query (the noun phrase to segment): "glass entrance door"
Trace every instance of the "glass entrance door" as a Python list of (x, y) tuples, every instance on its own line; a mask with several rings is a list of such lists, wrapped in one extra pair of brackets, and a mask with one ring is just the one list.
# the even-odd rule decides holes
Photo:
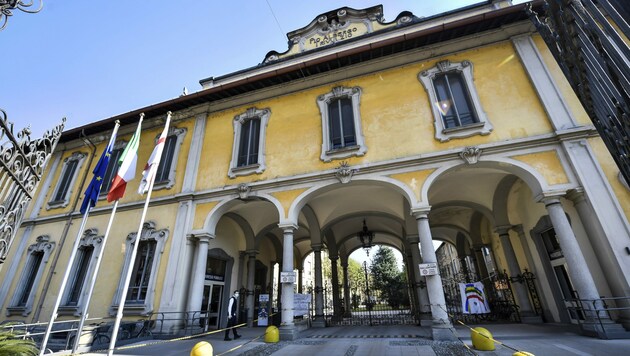
[(208, 326), (214, 329), (218, 329), (220, 322), (221, 316), (220, 312), (221, 308), (223, 291), (223, 285), (219, 284), (212, 284), (211, 296), (210, 301), (208, 308)]

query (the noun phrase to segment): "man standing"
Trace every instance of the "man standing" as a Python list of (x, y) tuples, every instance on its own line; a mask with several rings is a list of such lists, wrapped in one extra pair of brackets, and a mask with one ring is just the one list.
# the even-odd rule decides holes
[(233, 340), (229, 338), (229, 333), (231, 327), (234, 339), (237, 339), (241, 337), (241, 335), (239, 335), (234, 327), (236, 324), (237, 318), (236, 314), (237, 310), (237, 303), (239, 295), (238, 289), (233, 294), (233, 295), (229, 300), (228, 306), (227, 311), (228, 309), (228, 320), (225, 333), (224, 341), (229, 341)]

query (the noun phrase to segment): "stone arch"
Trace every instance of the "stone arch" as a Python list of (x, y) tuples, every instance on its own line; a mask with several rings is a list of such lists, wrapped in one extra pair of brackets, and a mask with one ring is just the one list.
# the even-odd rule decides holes
[[(243, 200), (237, 196), (233, 196), (223, 200), (213, 208), (205, 219), (203, 231), (204, 231), (214, 236), (216, 233), (216, 228), (219, 221), (222, 216), (233, 208), (243, 203)], [(249, 199), (259, 199), (267, 201), (273, 204), (277, 210), (280, 221), (284, 216), (284, 209), (281, 203), (276, 198), (271, 195), (263, 193), (250, 197)]]
[[(340, 187), (342, 183), (337, 182), (314, 186), (301, 194), (295, 199), (291, 206), (287, 215), (287, 221), (297, 221), (300, 212), (307, 203), (314, 197), (320, 194)], [(357, 177), (352, 180), (351, 184), (357, 185), (360, 184), (378, 184), (390, 187), (401, 194), (412, 205), (417, 200), (415, 194), (410, 187), (400, 181), (387, 177), (369, 177), (361, 178)]]
[[(538, 196), (550, 189), (544, 177), (532, 167), (522, 162), (513, 159), (505, 158), (482, 159), (473, 165), (476, 168), (489, 168), (498, 169), (511, 174), (521, 179), (528, 185), (534, 196)], [(421, 188), (420, 197), (421, 204), (417, 207), (428, 205), (429, 201), (428, 197), (431, 186), (442, 176), (448, 172), (462, 166), (468, 166), (464, 163), (451, 162), (445, 164), (429, 175)]]
[(240, 227), (244, 234), (246, 242), (246, 250), (250, 250), (254, 249), (255, 245), (255, 238), (253, 230), (249, 224), (244, 218), (239, 215), (234, 213), (229, 212), (224, 214), (224, 216), (232, 220)]
[(495, 190), (495, 193), (493, 199), (493, 210), (495, 222), (493, 226), (506, 226), (511, 225), (509, 221), (508, 210), (507, 205), (510, 191), (519, 178), (515, 176), (511, 175), (502, 179)]

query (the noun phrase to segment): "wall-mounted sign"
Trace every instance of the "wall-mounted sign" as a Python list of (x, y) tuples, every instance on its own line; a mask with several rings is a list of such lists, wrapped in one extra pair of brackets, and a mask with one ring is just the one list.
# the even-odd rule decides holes
[(419, 264), (420, 275), (422, 276), (426, 276), (437, 275), (438, 273), (437, 263), (422, 263), (424, 264)]
[(280, 277), (280, 282), (283, 283), (295, 283), (295, 273), (292, 271), (288, 272), (281, 272)]

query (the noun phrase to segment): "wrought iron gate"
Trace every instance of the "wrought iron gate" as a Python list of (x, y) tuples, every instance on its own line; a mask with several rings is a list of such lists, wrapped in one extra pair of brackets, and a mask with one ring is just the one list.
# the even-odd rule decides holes
[(6, 112), (0, 109), (0, 264), (4, 263), (9, 249), (22, 220), (27, 206), (31, 200), (44, 171), (46, 165), (61, 135), (65, 121), (65, 117), (60, 124), (41, 138), (31, 141), (29, 128), (24, 128), (14, 136), (13, 129), (13, 124), (7, 120)]
[[(480, 279), (477, 275), (469, 273), (470, 274), (458, 273), (451, 277), (443, 277), (442, 280), (447, 308), (447, 312), (454, 318), (467, 323), (478, 323), (498, 321), (520, 322), (520, 314), (512, 290), (511, 279), (505, 271), (502, 273), (496, 273), (484, 279)], [(460, 288), (460, 283), (470, 283), (480, 281), (482, 282), (490, 313), (470, 314), (464, 312)]]

